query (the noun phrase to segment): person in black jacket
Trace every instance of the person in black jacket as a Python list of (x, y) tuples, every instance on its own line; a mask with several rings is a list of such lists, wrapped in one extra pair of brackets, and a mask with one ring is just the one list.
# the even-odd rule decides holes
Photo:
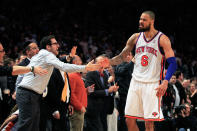
[[(60, 70), (55, 68), (54, 68), (53, 72), (49, 81), (47, 88), (47, 93), (46, 97), (44, 97), (41, 103), (41, 108), (40, 125), (40, 129), (41, 131), (45, 131), (50, 128), (54, 131), (59, 131), (63, 130), (68, 131), (68, 111), (68, 107), (69, 101), (63, 102), (61, 99), (62, 90), (63, 90), (65, 82), (64, 83), (63, 75), (62, 75)], [(49, 125), (46, 124), (48, 124), (47, 121), (49, 122)], [(70, 89), (70, 86), (69, 87)]]
[[(101, 66), (103, 67), (98, 71), (92, 71), (87, 73), (86, 76), (85, 85), (86, 87), (90, 86), (94, 84), (95, 85), (94, 92), (93, 92), (89, 95), (88, 96), (88, 103), (86, 112), (85, 116), (86, 122), (86, 131), (107, 131), (107, 114), (111, 114), (113, 112), (114, 108), (114, 98), (112, 94), (117, 91), (119, 87), (117, 85), (109, 86), (108, 83), (108, 76), (106, 72), (104, 70), (105, 66)], [(108, 58), (104, 55), (101, 55), (96, 58), (96, 63), (99, 64), (103, 65), (102, 63)]]
[(114, 68), (115, 79), (115, 83), (116, 81), (118, 86), (119, 84), (119, 89), (118, 91), (119, 95), (119, 99), (117, 101), (117, 108), (119, 112), (119, 113), (118, 130), (125, 131), (127, 131), (127, 127), (126, 125), (124, 112), (126, 101), (127, 94), (129, 87), (130, 81), (132, 77), (132, 74), (134, 65), (133, 60), (132, 62), (133, 57), (130, 52), (130, 54), (127, 57), (126, 61), (118, 65)]
[(191, 83), (190, 86), (190, 91), (191, 95), (189, 97), (191, 101), (191, 103), (193, 107), (193, 113), (197, 118), (197, 91), (196, 84), (195, 83)]
[(176, 78), (177, 80), (175, 84), (178, 89), (180, 97), (180, 104), (184, 104), (186, 101), (186, 93), (184, 88), (182, 84), (183, 77), (183, 73), (181, 71), (177, 71), (175, 72)]
[(192, 114), (191, 109), (191, 105), (189, 103), (185, 103), (179, 106), (180, 107), (175, 108), (175, 118), (173, 119), (173, 123), (174, 127), (178, 129), (179, 130), (186, 131), (188, 129), (191, 131), (196, 131), (197, 129), (197, 118)]

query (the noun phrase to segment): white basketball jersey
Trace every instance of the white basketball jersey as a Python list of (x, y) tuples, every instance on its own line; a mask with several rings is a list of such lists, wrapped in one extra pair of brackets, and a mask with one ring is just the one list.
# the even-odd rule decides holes
[(157, 82), (162, 78), (160, 78), (163, 73), (162, 74), (163, 66), (163, 60), (164, 56), (161, 53), (159, 47), (159, 42), (160, 36), (163, 34), (160, 32), (158, 32), (151, 40), (147, 41), (143, 32), (141, 32), (136, 43), (135, 58), (135, 62), (133, 74), (133, 78), (138, 81), (145, 82)]

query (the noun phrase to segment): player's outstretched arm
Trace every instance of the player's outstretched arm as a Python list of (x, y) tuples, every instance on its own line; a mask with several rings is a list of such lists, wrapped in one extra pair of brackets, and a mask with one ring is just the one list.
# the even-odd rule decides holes
[(139, 35), (139, 33), (136, 33), (132, 35), (128, 40), (125, 47), (120, 54), (116, 56), (111, 59), (110, 60), (110, 64), (112, 65), (116, 65), (120, 64), (125, 61), (126, 56), (129, 55), (129, 54), (132, 50), (136, 42), (136, 39)]

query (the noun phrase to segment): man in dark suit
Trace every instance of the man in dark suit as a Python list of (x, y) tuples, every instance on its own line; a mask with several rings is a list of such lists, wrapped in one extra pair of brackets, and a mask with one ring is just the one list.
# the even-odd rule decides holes
[(114, 107), (114, 103), (113, 92), (115, 92), (117, 91), (119, 87), (117, 85), (109, 86), (108, 81), (108, 76), (104, 69), (106, 67), (105, 63), (105, 59), (107, 59), (107, 57), (103, 55), (96, 57), (96, 63), (102, 65), (102, 68), (98, 71), (92, 71), (87, 73), (85, 82), (85, 86), (87, 87), (92, 85), (93, 83), (95, 86), (94, 92), (93, 92), (89, 95), (88, 96), (88, 103), (86, 115), (86, 129), (89, 131), (107, 131), (107, 114), (111, 114), (113, 111)]
[(127, 57), (125, 62), (122, 63), (118, 65), (114, 68), (115, 80), (119, 86), (119, 90), (118, 91), (119, 95), (119, 99), (117, 99), (117, 108), (119, 112), (118, 126), (118, 130), (125, 131), (127, 131), (128, 130), (126, 125), (125, 116), (124, 110), (125, 110), (126, 99), (130, 83), (131, 77), (132, 79), (132, 74), (134, 66), (134, 60), (132, 54), (130, 53)]
[(175, 72), (176, 78), (177, 79), (175, 84), (179, 92), (180, 98), (180, 104), (184, 104), (186, 101), (186, 93), (182, 84), (182, 82), (184, 78), (183, 73), (181, 71), (177, 71)]
[[(68, 130), (68, 116), (67, 118), (68, 111), (69, 97), (67, 97), (67, 101), (65, 102), (64, 103), (61, 99), (62, 91), (64, 87), (64, 83), (65, 84), (62, 72), (61, 73), (59, 69), (54, 68), (53, 72), (49, 81), (47, 89), (47, 96), (44, 98), (43, 99), (41, 105), (40, 130), (45, 131), (46, 131), (47, 128), (50, 128), (48, 124), (47, 126), (47, 121), (50, 121), (52, 125), (50, 125), (53, 131), (59, 131), (63, 129), (66, 131)], [(70, 91), (70, 86), (69, 89)]]

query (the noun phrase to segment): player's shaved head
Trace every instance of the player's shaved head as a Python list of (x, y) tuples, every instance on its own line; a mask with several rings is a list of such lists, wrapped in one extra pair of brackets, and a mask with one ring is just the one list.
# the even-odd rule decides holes
[(152, 20), (155, 20), (155, 13), (152, 11), (145, 11), (142, 13), (147, 14), (148, 14)]

